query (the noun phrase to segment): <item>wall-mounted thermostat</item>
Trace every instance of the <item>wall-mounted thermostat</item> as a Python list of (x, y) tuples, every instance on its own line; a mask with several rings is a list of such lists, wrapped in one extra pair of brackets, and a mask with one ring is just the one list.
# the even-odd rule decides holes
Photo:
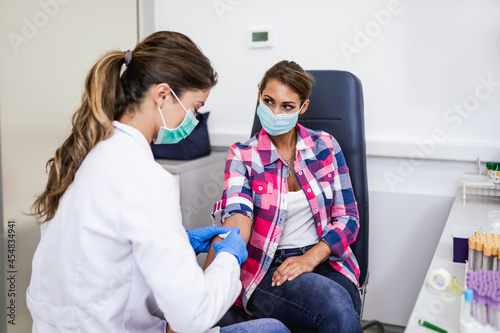
[(249, 40), (249, 44), (250, 48), (267, 48), (274, 47), (274, 29), (272, 28), (265, 28), (261, 29), (253, 29), (250, 31)]

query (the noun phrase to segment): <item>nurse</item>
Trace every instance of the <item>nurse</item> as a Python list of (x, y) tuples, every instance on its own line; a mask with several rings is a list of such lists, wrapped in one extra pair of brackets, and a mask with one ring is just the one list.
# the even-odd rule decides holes
[[(194, 114), (205, 102), (212, 87), (216, 84), (217, 76), (209, 61), (188, 37), (175, 32), (157, 32), (146, 38), (132, 51), (113, 51), (106, 54), (94, 65), (87, 77), (80, 107), (73, 116), (71, 134), (48, 162), (48, 182), (44, 191), (33, 204), (33, 213), (42, 225), (42, 237), (33, 259), (31, 281), (27, 293), (27, 303), (33, 318), (33, 332), (205, 332), (213, 326), (235, 300), (241, 289), (240, 266), (247, 256), (245, 244), (237, 229), (210, 227), (186, 232), (182, 225), (178, 186), (173, 176), (155, 162), (149, 144), (152, 140), (159, 144), (176, 143), (190, 134), (197, 122)], [(220, 332), (239, 332), (256, 329), (261, 332), (290, 332), (277, 321), (255, 321), (224, 328)], [(215, 261), (204, 273), (197, 263), (195, 252), (206, 252), (213, 236), (231, 231), (217, 247)]]

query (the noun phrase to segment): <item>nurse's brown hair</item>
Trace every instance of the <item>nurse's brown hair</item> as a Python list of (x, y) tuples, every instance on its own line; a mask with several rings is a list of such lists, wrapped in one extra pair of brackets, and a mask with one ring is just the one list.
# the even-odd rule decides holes
[(88, 153), (101, 141), (111, 136), (113, 132), (112, 120), (120, 120), (124, 114), (134, 112), (143, 100), (147, 92), (152, 86), (166, 82), (180, 97), (186, 90), (202, 90), (212, 88), (217, 82), (217, 74), (212, 67), (210, 61), (188, 37), (180, 33), (161, 31), (152, 34), (139, 43), (132, 52), (112, 51), (104, 55), (92, 68), (87, 76), (80, 106), (72, 117), (72, 132), (61, 147), (56, 150), (55, 156), (47, 162), (48, 181), (45, 190), (37, 198), (33, 205), (31, 214), (41, 223), (51, 220), (57, 211), (59, 200), (73, 181), (76, 173)]
[(273, 79), (288, 87), (294, 92), (298, 94), (302, 104), (308, 99), (311, 92), (314, 81), (313, 76), (305, 71), (300, 65), (293, 61), (282, 60), (267, 70), (259, 85), (260, 92), (264, 91), (269, 81)]

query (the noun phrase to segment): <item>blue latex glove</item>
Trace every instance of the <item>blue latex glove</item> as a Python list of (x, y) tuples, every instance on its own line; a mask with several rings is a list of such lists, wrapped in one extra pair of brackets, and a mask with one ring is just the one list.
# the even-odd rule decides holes
[(219, 227), (211, 226), (209, 227), (205, 227), (192, 230), (186, 230), (188, 236), (190, 241), (191, 245), (196, 253), (205, 253), (209, 250), (212, 239), (216, 236), (220, 234), (224, 234), (229, 232), (233, 229), (229, 227)]
[(240, 265), (247, 259), (248, 255), (246, 243), (243, 239), (239, 234), (240, 230), (238, 227), (235, 227), (223, 240), (219, 242), (215, 242), (213, 246), (215, 251), (215, 257), (221, 252), (227, 252), (233, 254), (237, 259)]

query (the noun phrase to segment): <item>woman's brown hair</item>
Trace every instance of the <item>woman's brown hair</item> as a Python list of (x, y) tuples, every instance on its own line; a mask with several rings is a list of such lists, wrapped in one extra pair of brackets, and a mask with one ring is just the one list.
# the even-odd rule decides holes
[(152, 34), (139, 43), (131, 53), (123, 73), (122, 68), (125, 63), (125, 52), (112, 51), (104, 55), (92, 68), (87, 76), (80, 106), (72, 117), (72, 129), (70, 135), (56, 151), (55, 156), (47, 162), (48, 180), (45, 190), (37, 198), (32, 207), (32, 213), (40, 223), (51, 220), (57, 211), (59, 200), (73, 181), (76, 173), (86, 156), (99, 143), (113, 134), (113, 120), (119, 120), (126, 113), (132, 113), (144, 98), (146, 93), (152, 86), (166, 82), (180, 97), (186, 90), (202, 90), (212, 88), (217, 82), (217, 74), (212, 67), (210, 61), (188, 37), (180, 33), (161, 31)]
[(302, 67), (293, 61), (283, 60), (274, 65), (266, 71), (263, 78), (259, 84), (259, 88), (261, 92), (265, 90), (268, 82), (273, 79), (276, 80), (286, 86), (299, 95), (302, 104), (308, 99), (311, 92), (314, 81), (313, 76), (305, 71)]

